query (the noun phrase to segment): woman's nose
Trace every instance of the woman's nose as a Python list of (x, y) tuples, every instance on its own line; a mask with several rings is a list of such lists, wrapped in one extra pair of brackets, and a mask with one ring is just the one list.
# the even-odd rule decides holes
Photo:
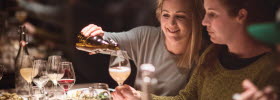
[(170, 26), (172, 26), (176, 25), (176, 21), (175, 18), (170, 18), (169, 23)]
[(202, 21), (202, 25), (204, 26), (208, 26), (209, 25), (209, 21), (207, 17), (205, 15)]

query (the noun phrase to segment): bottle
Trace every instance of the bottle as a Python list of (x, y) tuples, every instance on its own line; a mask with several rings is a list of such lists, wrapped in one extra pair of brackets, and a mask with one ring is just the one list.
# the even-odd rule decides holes
[(79, 50), (88, 52), (92, 52), (106, 54), (111, 54), (111, 52), (114, 52), (120, 49), (118, 45), (115, 41), (111, 39), (107, 40), (104, 40), (101, 36), (87, 37), (82, 36), (84, 35), (79, 34), (77, 37), (79, 42), (77, 43), (76, 44), (76, 48)]
[(16, 93), (21, 95), (25, 95), (28, 94), (29, 90), (28, 89), (28, 83), (24, 80), (20, 74), (20, 69), (23, 62), (22, 63), (22, 59), (25, 55), (29, 55), (28, 50), (26, 44), (27, 46), (26, 36), (25, 27), (23, 26), (19, 26), (18, 32), (20, 35), (19, 45), (19, 49), (15, 60), (15, 83)]
[(140, 71), (142, 79), (142, 83), (141, 88), (142, 92), (143, 92), (141, 96), (141, 100), (152, 100), (151, 96), (152, 90), (152, 84), (153, 86), (156, 82), (156, 80), (153, 75), (155, 70), (155, 67), (151, 64), (142, 64), (140, 67)]

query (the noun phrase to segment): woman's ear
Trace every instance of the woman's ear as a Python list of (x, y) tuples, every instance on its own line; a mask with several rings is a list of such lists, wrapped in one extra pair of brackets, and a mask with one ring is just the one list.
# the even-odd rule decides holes
[(161, 18), (160, 14), (157, 14), (156, 17), (159, 23), (160, 23), (161, 19), (159, 18)]
[(237, 23), (244, 24), (247, 18), (248, 14), (247, 10), (245, 9), (240, 9), (237, 16), (236, 20), (239, 22)]

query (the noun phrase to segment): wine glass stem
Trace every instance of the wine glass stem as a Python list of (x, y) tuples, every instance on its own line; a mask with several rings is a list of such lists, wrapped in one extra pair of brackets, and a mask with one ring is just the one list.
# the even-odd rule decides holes
[(55, 85), (55, 92), (58, 86), (57, 85), (57, 84), (53, 84)]
[(65, 89), (64, 92), (65, 100), (67, 100), (67, 93), (68, 89)]
[(58, 86), (57, 81), (52, 81), (54, 86), (54, 91), (57, 91)]
[(41, 94), (44, 94), (45, 92), (44, 88), (39, 88)]
[(118, 82), (118, 86), (122, 86), (123, 84), (124, 83)]
[(29, 89), (28, 93), (29, 91), (28, 95), (31, 97), (32, 96), (31, 92), (32, 90), (32, 86), (31, 82), (28, 82)]

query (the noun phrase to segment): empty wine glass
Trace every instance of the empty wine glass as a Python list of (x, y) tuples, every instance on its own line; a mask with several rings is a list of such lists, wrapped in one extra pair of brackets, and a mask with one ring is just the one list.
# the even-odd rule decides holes
[(47, 61), (43, 60), (35, 60), (33, 63), (33, 69), (38, 71), (38, 74), (34, 75), (33, 79), (32, 79), (34, 84), (40, 89), (41, 93), (42, 94), (44, 94), (45, 93), (44, 88), (44, 87), (49, 80), (49, 77), (46, 75), (48, 75), (47, 72)]
[(93, 97), (97, 100), (111, 100), (111, 97), (108, 84), (104, 83), (95, 83), (90, 86), (92, 87), (89, 87), (91, 97)]
[(41, 89), (37, 86), (33, 86), (32, 88), (32, 92), (33, 96), (32, 100), (46, 100), (45, 97), (44, 93), (43, 95)]
[(4, 65), (0, 65), (0, 81), (2, 79), (4, 72)]
[(130, 64), (129, 61), (128, 56), (126, 52), (127, 51), (123, 51), (119, 50), (115, 52), (112, 52), (110, 58), (109, 73), (112, 78), (117, 82), (119, 86), (122, 85), (123, 85), (124, 81), (127, 79), (131, 72)]
[(48, 58), (48, 76), (55, 86), (55, 89), (57, 89), (57, 80), (59, 80), (63, 77), (64, 73), (63, 67), (62, 69), (59, 65), (61, 61), (61, 56), (54, 55), (49, 57)]
[(60, 65), (60, 67), (62, 67), (64, 71), (64, 73), (63, 77), (59, 80), (58, 81), (59, 86), (64, 90), (64, 94), (66, 98), (67, 96), (67, 92), (74, 84), (76, 80), (75, 73), (71, 62), (61, 62)]

